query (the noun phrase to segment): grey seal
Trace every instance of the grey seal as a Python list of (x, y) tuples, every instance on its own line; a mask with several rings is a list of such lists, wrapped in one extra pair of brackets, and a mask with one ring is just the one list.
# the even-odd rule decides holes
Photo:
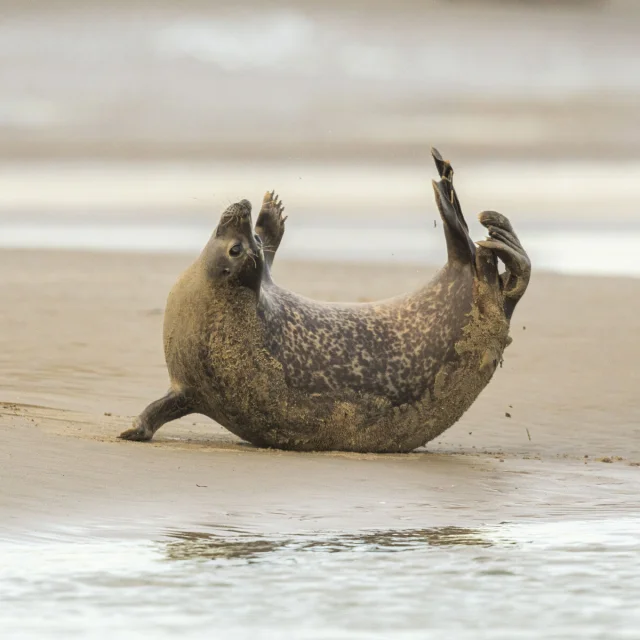
[[(195, 412), (206, 415), (241, 438), (258, 446), (300, 451), (337, 450), (360, 452), (409, 452), (441, 434), (461, 417), (491, 380), (509, 341), (509, 324), (516, 305), (527, 289), (531, 270), (530, 261), (507, 217), (492, 211), (481, 212), (478, 220), (489, 230), (487, 239), (472, 242), (453, 183), (453, 167), (433, 148), (432, 153), (440, 178), (433, 182), (436, 203), (442, 219), (448, 255), (447, 263), (426, 286), (412, 293), (373, 303), (334, 304), (314, 301), (280, 287), (273, 281), (271, 267), (286, 226), (282, 203), (273, 192), (267, 193), (253, 229), (250, 203), (246, 199), (228, 207), (201, 254), (182, 275), (169, 294), (164, 317), (164, 349), (171, 387), (165, 396), (150, 404), (120, 438), (147, 442), (163, 424)], [(498, 258), (506, 266), (502, 274), (498, 267)]]

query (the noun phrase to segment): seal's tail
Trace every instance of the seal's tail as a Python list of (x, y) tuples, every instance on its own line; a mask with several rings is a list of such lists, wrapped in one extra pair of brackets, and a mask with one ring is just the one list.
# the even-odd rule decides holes
[(432, 148), (432, 155), (439, 173), (441, 180), (433, 183), (436, 201), (444, 226), (449, 261), (454, 261), (475, 266), (475, 245), (470, 237), (467, 224), (464, 218), (457, 195), (452, 182), (454, 172), (449, 162), (444, 160), (441, 155), (436, 149)]

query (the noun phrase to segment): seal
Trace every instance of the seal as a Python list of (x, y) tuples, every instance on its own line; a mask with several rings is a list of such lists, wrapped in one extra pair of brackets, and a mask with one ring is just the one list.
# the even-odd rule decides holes
[[(273, 281), (271, 268), (286, 227), (282, 203), (273, 191), (266, 194), (253, 230), (250, 202), (243, 200), (228, 207), (200, 256), (182, 275), (169, 294), (164, 318), (164, 349), (171, 387), (165, 396), (150, 404), (120, 438), (147, 442), (163, 424), (195, 412), (206, 415), (253, 445), (299, 451), (334, 450), (361, 452), (409, 452), (441, 434), (461, 417), (491, 380), (509, 341), (509, 324), (515, 307), (527, 288), (531, 270), (530, 261), (507, 217), (492, 211), (481, 212), (479, 219), (489, 232), (486, 239), (473, 243), (454, 188), (452, 166), (433, 148), (432, 153), (440, 178), (433, 182), (436, 203), (442, 219), (448, 255), (447, 263), (426, 286), (413, 293), (374, 303), (332, 304), (311, 300), (280, 287)], [(505, 265), (502, 274), (498, 267), (498, 259)]]

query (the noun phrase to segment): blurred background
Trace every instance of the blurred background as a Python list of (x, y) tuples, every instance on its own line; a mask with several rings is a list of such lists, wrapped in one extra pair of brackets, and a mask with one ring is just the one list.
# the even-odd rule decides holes
[(408, 0), (215, 2), (202, 0), (22, 1), (0, 0), (0, 245), (7, 247), (196, 252), (204, 245), (224, 206), (247, 197), (257, 210), (264, 191), (274, 188), (282, 196), (290, 218), (281, 256), (296, 259), (407, 261), (438, 264), (444, 257), (444, 244), (429, 181), (437, 175), (428, 152), (433, 144), (453, 163), (460, 197), (475, 238), (484, 235), (475, 218), (482, 209), (495, 209), (509, 215), (537, 267), (572, 273), (640, 274), (640, 3), (629, 0), (519, 1)]

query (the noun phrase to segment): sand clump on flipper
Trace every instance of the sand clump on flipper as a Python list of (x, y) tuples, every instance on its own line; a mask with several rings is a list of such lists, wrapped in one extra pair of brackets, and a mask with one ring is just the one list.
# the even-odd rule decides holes
[[(148, 406), (121, 438), (131, 440), (149, 440), (164, 423), (192, 413), (203, 413), (243, 439), (260, 446), (297, 450), (339, 450), (365, 452), (406, 452), (425, 444), (455, 423), (487, 385), (501, 361), (508, 340), (509, 320), (530, 279), (530, 262), (508, 219), (494, 211), (480, 214), (479, 220), (488, 230), (488, 239), (473, 243), (454, 188), (452, 166), (434, 149), (433, 156), (441, 179), (433, 184), (447, 244), (448, 262), (423, 289), (387, 300), (368, 303), (332, 304), (311, 300), (279, 287), (271, 277), (271, 265), (284, 233), (283, 206), (273, 192), (267, 193), (253, 230), (250, 204), (246, 199), (228, 207), (200, 256), (181, 277), (168, 296), (164, 327), (165, 355), (171, 382), (169, 393)], [(505, 273), (498, 272), (498, 258), (506, 265)]]

